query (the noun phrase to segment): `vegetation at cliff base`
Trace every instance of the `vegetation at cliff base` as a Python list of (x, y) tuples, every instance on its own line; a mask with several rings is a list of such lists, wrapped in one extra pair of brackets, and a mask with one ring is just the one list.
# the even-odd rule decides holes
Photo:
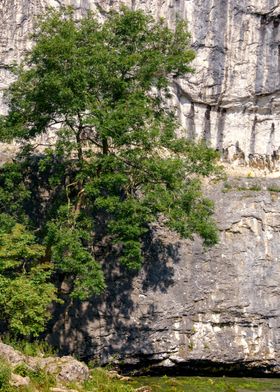
[(201, 178), (218, 176), (217, 153), (204, 144), (177, 137), (179, 127), (174, 110), (166, 103), (171, 96), (170, 87), (175, 79), (192, 71), (190, 64), (195, 54), (190, 48), (190, 35), (184, 22), (178, 21), (174, 29), (169, 29), (164, 20), (157, 21), (142, 12), (123, 8), (118, 12), (110, 12), (102, 24), (91, 12), (78, 22), (72, 9), (51, 10), (40, 19), (33, 35), (34, 45), (20, 65), (14, 69), (16, 79), (4, 96), (9, 112), (0, 119), (1, 141), (17, 141), (20, 147), (18, 155), (0, 168), (0, 288), (0, 306), (5, 328), (17, 336), (35, 336), (41, 333), (49, 315), (48, 306), (59, 297), (62, 289), (72, 298), (84, 300), (103, 291), (106, 286), (102, 265), (111, 262), (136, 271), (143, 263), (143, 241), (152, 224), (159, 222), (187, 239), (197, 232), (208, 246), (217, 242), (217, 231), (212, 218), (214, 204), (201, 192)]
[[(174, 378), (165, 376), (161, 377), (140, 377), (136, 378), (124, 377), (114, 377), (110, 371), (100, 368), (96, 368), (91, 371), (91, 375), (88, 381), (78, 383), (70, 382), (57, 382), (54, 376), (41, 370), (34, 371), (23, 365), (19, 365), (13, 369), (4, 361), (0, 359), (0, 392), (14, 392), (18, 391), (27, 392), (46, 392), (59, 391), (96, 392), (195, 392), (235, 392), (242, 391), (247, 392), (251, 391), (268, 392), (279, 391), (280, 379), (258, 379), (218, 377), (178, 377)], [(29, 377), (29, 385), (17, 387), (10, 384), (12, 377), (12, 373), (24, 377)]]

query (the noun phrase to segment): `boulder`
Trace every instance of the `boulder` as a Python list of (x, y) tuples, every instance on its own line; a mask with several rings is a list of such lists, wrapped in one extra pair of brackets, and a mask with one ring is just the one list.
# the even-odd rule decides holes
[[(58, 381), (73, 382), (81, 382), (87, 380), (89, 377), (89, 368), (83, 363), (70, 356), (58, 357), (50, 357), (44, 358), (27, 356), (14, 349), (14, 348), (6, 344), (0, 342), (0, 356), (10, 364), (13, 369), (20, 364), (24, 364), (33, 371), (42, 370), (55, 376)], [(27, 381), (28, 377), (22, 377), (18, 375), (13, 375), (12, 382), (22, 382)], [(25, 383), (20, 385), (26, 385)]]
[(79, 382), (87, 380), (89, 377), (89, 370), (87, 366), (83, 363), (70, 356), (65, 356), (60, 358), (58, 357), (40, 358), (36, 358), (35, 361), (29, 362), (30, 365), (35, 363), (35, 367), (39, 368), (47, 372), (47, 373), (55, 375), (58, 380), (63, 381), (70, 382), (77, 381)]
[(12, 347), (8, 345), (1, 342), (0, 343), (0, 357), (7, 361), (12, 367), (14, 367), (24, 362), (26, 357), (20, 352), (16, 350)]
[(11, 386), (16, 387), (16, 388), (28, 386), (30, 383), (30, 378), (28, 377), (23, 377), (17, 374), (12, 373), (11, 376), (10, 382), (9, 382)]

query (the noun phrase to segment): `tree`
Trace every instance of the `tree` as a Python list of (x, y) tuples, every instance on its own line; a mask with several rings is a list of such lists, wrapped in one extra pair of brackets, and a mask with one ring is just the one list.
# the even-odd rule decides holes
[(52, 271), (52, 265), (42, 261), (45, 251), (44, 247), (36, 242), (35, 236), (31, 233), (22, 225), (17, 223), (8, 216), (4, 214), (0, 214), (0, 299), (1, 321), (6, 329), (12, 334), (16, 336), (38, 336), (44, 329), (45, 323), (48, 319), (50, 315), (49, 307), (51, 303), (57, 299), (55, 286), (48, 281)]
[[(157, 21), (142, 12), (123, 8), (118, 12), (109, 13), (103, 25), (90, 12), (84, 19), (77, 21), (72, 10), (51, 11), (41, 19), (34, 34), (35, 45), (16, 72), (17, 79), (7, 91), (6, 102), (10, 111), (1, 120), (2, 140), (15, 139), (25, 144), (16, 162), (1, 169), (0, 184), (9, 189), (21, 189), (21, 202), (15, 201), (15, 209), (8, 207), (6, 201), (14, 192), (0, 193), (0, 207), (13, 216), (22, 216), (36, 231), (38, 240), (45, 244), (49, 261), (53, 266), (55, 273), (67, 278), (71, 283), (71, 296), (84, 299), (104, 289), (105, 283), (100, 262), (105, 243), (114, 254), (114, 259), (132, 270), (140, 268), (143, 258), (142, 241), (151, 224), (159, 220), (186, 238), (197, 232), (209, 246), (217, 241), (217, 231), (212, 219), (213, 203), (202, 195), (200, 181), (200, 176), (214, 176), (218, 173), (216, 152), (201, 143), (196, 144), (188, 140), (175, 137), (178, 126), (175, 114), (166, 104), (172, 79), (193, 71), (189, 64), (194, 59), (194, 53), (190, 48), (190, 37), (185, 23), (179, 20), (174, 30), (169, 29), (163, 20)], [(42, 150), (38, 149), (38, 138), (50, 132), (55, 132), (55, 143)], [(40, 209), (34, 214), (35, 199), (41, 203)]]

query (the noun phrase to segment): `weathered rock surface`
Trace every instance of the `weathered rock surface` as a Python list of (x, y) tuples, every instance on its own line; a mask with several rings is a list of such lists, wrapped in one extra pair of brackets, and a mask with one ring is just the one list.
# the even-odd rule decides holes
[(18, 365), (23, 363), (25, 359), (25, 357), (22, 353), (17, 350), (13, 349), (12, 347), (8, 345), (3, 343), (0, 340), (0, 357), (7, 361), (12, 367), (16, 367)]
[[(211, 145), (223, 151), (225, 159), (234, 159), (249, 162), (253, 165), (275, 167), (279, 157), (280, 137), (280, 49), (280, 6), (278, 0), (127, 0), (123, 2), (133, 7), (140, 7), (151, 12), (155, 17), (164, 16), (171, 26), (177, 17), (183, 17), (189, 21), (189, 28), (192, 34), (192, 44), (197, 53), (197, 58), (194, 62), (195, 74), (176, 82), (174, 86), (174, 101), (178, 106), (178, 113), (187, 136), (207, 139)], [(73, 4), (80, 15), (88, 8), (95, 10), (102, 17), (108, 8), (117, 7), (120, 1), (102, 0), (2, 0), (0, 4), (0, 90), (6, 87), (12, 80), (9, 68), (13, 61), (19, 61), (30, 44), (28, 36), (32, 29), (34, 16), (40, 13), (48, 6), (58, 7), (63, 4)], [(6, 110), (2, 104), (2, 111)]]
[(23, 377), (17, 374), (12, 373), (11, 376), (10, 385), (17, 388), (28, 386), (30, 383), (30, 378), (28, 377)]
[(56, 378), (59, 380), (68, 382), (77, 381), (86, 381), (89, 377), (89, 370), (87, 366), (83, 363), (70, 356), (66, 356), (59, 358), (60, 357), (40, 358), (28, 358), (27, 364), (33, 368), (38, 368), (42, 369), (48, 373), (56, 375)]
[[(83, 363), (70, 356), (58, 357), (48, 357), (44, 358), (27, 356), (16, 350), (10, 346), (1, 342), (0, 343), (0, 358), (2, 358), (10, 364), (12, 368), (16, 368), (19, 365), (25, 365), (32, 370), (36, 371), (40, 369), (55, 376), (58, 381), (64, 381), (68, 382), (77, 381), (86, 381), (89, 377), (89, 368)], [(21, 385), (25, 385), (24, 382), (28, 383), (27, 377), (21, 377), (15, 374), (12, 379), (13, 386), (17, 383)]]
[(118, 271), (109, 271), (109, 293), (98, 301), (68, 308), (64, 316), (55, 326), (56, 334), (51, 339), (64, 350), (70, 350), (103, 363), (118, 362), (123, 365), (135, 367), (151, 365), (158, 369), (171, 367), (179, 369), (189, 367), (203, 369), (223, 366), (224, 370), (250, 370), (280, 373), (280, 263), (279, 252), (280, 230), (280, 188), (280, 180), (263, 181), (252, 179), (235, 180), (208, 190), (217, 203), (217, 218), (220, 229), (220, 243), (213, 248), (204, 249), (199, 239), (192, 241), (181, 241), (173, 234), (157, 228), (155, 236), (147, 246), (147, 262), (138, 276), (120, 277)]

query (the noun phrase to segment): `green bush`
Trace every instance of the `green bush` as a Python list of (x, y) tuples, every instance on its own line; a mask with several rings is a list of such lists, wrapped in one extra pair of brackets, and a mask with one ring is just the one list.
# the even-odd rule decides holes
[(5, 360), (4, 360), (0, 358), (0, 391), (4, 391), (6, 392), (9, 386), (9, 382), (11, 375), (11, 371), (10, 367)]
[(55, 285), (49, 281), (52, 273), (52, 264), (44, 262), (45, 247), (36, 242), (35, 235), (23, 225), (18, 223), (6, 214), (0, 214), (0, 309), (2, 320), (6, 325), (7, 330), (14, 336), (37, 336), (44, 331), (45, 324), (51, 315), (49, 309), (52, 302), (57, 300)]

